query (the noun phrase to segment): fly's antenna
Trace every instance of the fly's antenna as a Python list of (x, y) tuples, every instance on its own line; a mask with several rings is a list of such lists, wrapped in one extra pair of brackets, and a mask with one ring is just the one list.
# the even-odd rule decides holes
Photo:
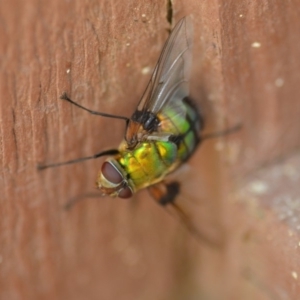
[(130, 119), (124, 116), (114, 115), (101, 112), (96, 112), (98, 111), (91, 110), (79, 104), (72, 100), (67, 96), (66, 92), (64, 92), (60, 97), (60, 99), (65, 100), (78, 107), (92, 114), (97, 115), (104, 117), (110, 118), (119, 119), (125, 120), (128, 125), (129, 120)]
[(38, 164), (37, 167), (38, 170), (43, 170), (48, 168), (52, 168), (67, 165), (77, 163), (88, 160), (95, 159), (102, 156), (111, 155), (115, 155), (119, 154), (119, 150), (115, 149), (111, 149), (109, 150), (103, 151), (94, 155), (86, 157), (84, 157), (76, 159), (63, 162), (49, 164), (47, 165), (42, 165)]

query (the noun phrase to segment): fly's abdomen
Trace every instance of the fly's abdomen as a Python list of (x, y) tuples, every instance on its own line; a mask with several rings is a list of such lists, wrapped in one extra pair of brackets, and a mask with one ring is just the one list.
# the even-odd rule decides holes
[(170, 140), (176, 144), (178, 148), (178, 159), (184, 161), (188, 159), (195, 149), (199, 142), (199, 135), (202, 125), (201, 118), (197, 110), (190, 101), (190, 100), (186, 98), (181, 103), (177, 104), (178, 106), (168, 107), (167, 109), (163, 110), (159, 117), (161, 124), (160, 128), (162, 132), (171, 133)]
[(120, 164), (124, 169), (128, 175), (128, 179), (132, 182), (136, 191), (142, 188), (144, 188), (159, 181), (176, 167), (177, 159), (177, 146), (173, 143), (162, 141), (148, 141), (139, 144), (134, 150), (123, 152), (118, 160)]

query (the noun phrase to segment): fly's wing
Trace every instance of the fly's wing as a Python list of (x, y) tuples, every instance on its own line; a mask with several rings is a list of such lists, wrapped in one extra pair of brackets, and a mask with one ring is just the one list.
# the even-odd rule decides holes
[(144, 94), (138, 106), (138, 110), (145, 111), (149, 111), (156, 114), (161, 110), (163, 106), (170, 104), (173, 100), (177, 101), (178, 98), (182, 99), (190, 94), (188, 84), (190, 73), (191, 61), (192, 53), (191, 53), (193, 41), (193, 31), (192, 22), (190, 17), (185, 17), (179, 21), (171, 33), (163, 49), (150, 81)]
[[(192, 53), (191, 52), (192, 48), (193, 32), (192, 22), (190, 17), (185, 17), (179, 21), (172, 31), (162, 51), (161, 55), (155, 68), (153, 74), (147, 87), (132, 118), (142, 125), (147, 121), (149, 114), (155, 115), (164, 109), (172, 108), (176, 112), (175, 117), (184, 117), (186, 113), (185, 106), (181, 104), (183, 99), (189, 95), (189, 88), (188, 84), (190, 73)], [(131, 132), (132, 136), (138, 132), (139, 128), (137, 127)], [(133, 116), (138, 115), (138, 119)]]

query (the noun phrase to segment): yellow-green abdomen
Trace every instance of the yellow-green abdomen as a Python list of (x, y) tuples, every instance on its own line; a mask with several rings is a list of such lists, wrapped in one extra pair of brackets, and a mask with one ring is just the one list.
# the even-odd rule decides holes
[(203, 122), (195, 106), (191, 102), (188, 98), (187, 98), (182, 101), (181, 105), (178, 112), (178, 107), (170, 107), (163, 110), (158, 116), (161, 123), (160, 129), (162, 132), (166, 132), (170, 134), (170, 140), (177, 144), (178, 152), (178, 158), (183, 162), (188, 159), (195, 149), (199, 142), (199, 135), (201, 128), (202, 130)]

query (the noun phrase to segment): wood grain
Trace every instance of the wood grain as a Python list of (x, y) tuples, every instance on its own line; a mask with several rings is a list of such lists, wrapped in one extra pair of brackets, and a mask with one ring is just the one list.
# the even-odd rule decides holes
[[(299, 1), (189, 1), (63, 1), (13, 0), (0, 2), (0, 134), (0, 299), (157, 299), (297, 299), (299, 294), (297, 254), (298, 227), (279, 216), (286, 207), (276, 205), (276, 194), (251, 194), (247, 188), (258, 179), (273, 189), (279, 185), (270, 174), (274, 174), (274, 167), (282, 175), (287, 166), (298, 166), (300, 115), (300, 39)], [(145, 191), (128, 201), (113, 199), (90, 199), (79, 203), (69, 212), (62, 208), (70, 198), (94, 190), (94, 184), (102, 159), (40, 172), (36, 168), (38, 163), (63, 161), (93, 154), (118, 145), (124, 134), (124, 122), (92, 116), (60, 100), (61, 93), (66, 91), (72, 99), (91, 109), (130, 116), (143, 92), (170, 29), (180, 18), (192, 13), (195, 30), (194, 62), (191, 90), (196, 103), (204, 111), (207, 122), (207, 131), (220, 131), (240, 123), (244, 126), (238, 133), (204, 143), (192, 159), (183, 178), (183, 195), (197, 198), (200, 223), (209, 235), (226, 238), (226, 246), (216, 251), (191, 237), (180, 224), (152, 201)], [(289, 189), (282, 188), (277, 194), (297, 199), (298, 180), (290, 180)]]

